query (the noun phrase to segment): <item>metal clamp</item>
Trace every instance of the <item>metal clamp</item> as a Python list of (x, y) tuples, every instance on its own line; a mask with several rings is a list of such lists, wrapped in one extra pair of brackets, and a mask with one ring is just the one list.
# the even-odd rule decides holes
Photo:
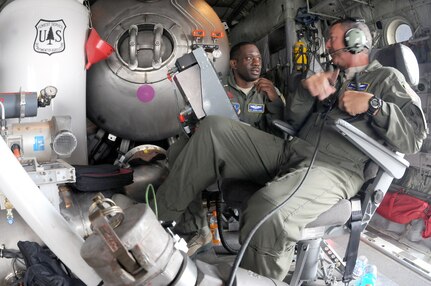
[(138, 44), (138, 39), (139, 27), (136, 25), (131, 25), (129, 29), (129, 52), (130, 58), (128, 66), (130, 70), (134, 70), (138, 69), (139, 65), (138, 56), (138, 52), (141, 50), (152, 50), (153, 52), (152, 67), (155, 69), (159, 69), (162, 64), (162, 56), (161, 58), (163, 41), (162, 37), (164, 29), (162, 25), (158, 23), (154, 25), (153, 34), (154, 32), (154, 42), (147, 44)]
[(22, 92), (21, 87), (19, 92), (20, 94), (20, 119), (25, 117), (25, 104), (26, 106), (25, 94)]
[(124, 219), (124, 215), (123, 211), (120, 207), (116, 206), (115, 202), (110, 199), (104, 197), (103, 194), (99, 193), (93, 198), (93, 202), (89, 209), (89, 216), (90, 222), (92, 222), (92, 218), (96, 218), (99, 214), (107, 218), (109, 224), (112, 228), (116, 228), (121, 224)]
[(162, 44), (163, 26), (160, 24), (156, 24), (154, 27), (154, 40), (153, 57), (152, 64), (153, 68), (158, 69), (161, 67), (162, 60), (161, 57)]
[(129, 53), (130, 57), (129, 64), (129, 69), (134, 70), (138, 67), (137, 50), (137, 42), (138, 26), (136, 25), (131, 25), (129, 29)]
[[(90, 207), (90, 213), (89, 218), (92, 226), (97, 234), (99, 234), (102, 239), (105, 243), (112, 254), (124, 268), (128, 272), (133, 275), (135, 275), (143, 269), (136, 261), (136, 260), (124, 245), (116, 233), (113, 228), (117, 227), (121, 223), (124, 218), (124, 215), (121, 208), (115, 205), (113, 201), (104, 197), (103, 194), (100, 193), (93, 198), (94, 203)], [(107, 203), (109, 207), (104, 207)], [(111, 215), (111, 219), (107, 218)]]

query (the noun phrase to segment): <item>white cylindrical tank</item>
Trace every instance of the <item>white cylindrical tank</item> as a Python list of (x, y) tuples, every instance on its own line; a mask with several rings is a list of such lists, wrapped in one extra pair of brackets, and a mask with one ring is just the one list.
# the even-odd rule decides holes
[(76, 0), (15, 0), (6, 6), (0, 13), (0, 92), (33, 91), (39, 91), (49, 85), (57, 87), (58, 91), (50, 106), (38, 109), (38, 117), (25, 119), (24, 122), (32, 122), (50, 118), (55, 115), (70, 115), (72, 119), (72, 131), (77, 138), (78, 144), (76, 149), (67, 161), (73, 164), (87, 164), (86, 119), (86, 93), (85, 44), (88, 30), (89, 14), (88, 9)]
[(35, 184), (16, 158), (10, 151), (4, 140), (0, 136), (0, 178), (0, 190), (8, 199), (13, 205), (25, 221), (42, 240), (56, 255), (78, 277), (87, 285), (98, 285), (101, 280), (91, 267), (90, 268), (79, 254), (84, 241), (71, 227)]

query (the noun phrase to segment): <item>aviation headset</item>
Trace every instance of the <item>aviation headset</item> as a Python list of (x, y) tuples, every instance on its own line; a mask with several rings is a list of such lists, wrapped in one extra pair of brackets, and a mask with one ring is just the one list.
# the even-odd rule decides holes
[[(346, 50), (353, 54), (356, 54), (361, 52), (365, 49), (369, 49), (370, 48), (365, 34), (361, 29), (357, 28), (354, 27), (346, 31), (344, 35), (344, 43), (346, 47)], [(364, 19), (359, 19), (348, 17), (340, 20), (336, 21), (333, 25), (337, 23), (352, 22), (358, 22), (365, 23)]]

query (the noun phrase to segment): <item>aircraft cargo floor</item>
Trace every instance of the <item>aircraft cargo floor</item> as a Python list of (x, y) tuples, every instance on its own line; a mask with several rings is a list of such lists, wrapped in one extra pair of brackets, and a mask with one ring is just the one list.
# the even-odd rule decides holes
[[(370, 227), (362, 234), (359, 251), (359, 255), (364, 255), (369, 259), (369, 264), (373, 264), (377, 266), (378, 274), (376, 286), (405, 286), (409, 285), (422, 286), (431, 285), (431, 256), (404, 246), (392, 238), (381, 233)], [(235, 256), (231, 255), (221, 246), (216, 246), (208, 252), (197, 255), (199, 259), (211, 263), (224, 261), (233, 263)], [(328, 241), (328, 242), (342, 258), (343, 256), (345, 247), (347, 243), (348, 236), (342, 236)], [(238, 249), (237, 234), (226, 232), (225, 236), (231, 248)], [(324, 281), (318, 280), (307, 285), (315, 286), (320, 285), (325, 285)], [(335, 285), (344, 285), (341, 281)], [(352, 281), (349, 285), (355, 285)]]

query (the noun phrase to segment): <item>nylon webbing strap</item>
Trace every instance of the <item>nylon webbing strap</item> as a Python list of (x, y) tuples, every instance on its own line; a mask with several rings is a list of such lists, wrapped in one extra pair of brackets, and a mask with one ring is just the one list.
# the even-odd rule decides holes
[(352, 213), (350, 226), (351, 228), (350, 236), (345, 255), (344, 260), (346, 262), (344, 274), (342, 279), (344, 283), (349, 283), (352, 279), (352, 275), (356, 262), (358, 251), (360, 239), (360, 235), (362, 230), (362, 218), (361, 203), (359, 199), (351, 199), (352, 209)]

